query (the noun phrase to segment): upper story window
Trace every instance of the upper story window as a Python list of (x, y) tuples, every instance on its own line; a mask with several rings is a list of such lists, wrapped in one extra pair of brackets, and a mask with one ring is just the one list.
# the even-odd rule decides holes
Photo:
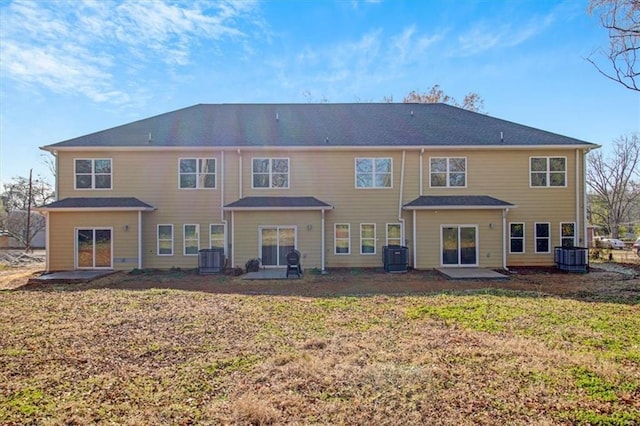
[(392, 188), (392, 158), (355, 158), (356, 180), (356, 188)]
[(466, 187), (466, 158), (462, 157), (430, 157), (430, 187)]
[(535, 187), (566, 187), (566, 157), (530, 157), (530, 186)]
[(216, 186), (216, 158), (184, 158), (179, 160), (179, 189), (214, 189)]
[(75, 189), (112, 189), (112, 159), (75, 159)]
[(253, 158), (252, 165), (252, 188), (280, 188), (285, 189), (289, 188), (289, 179), (290, 171), (288, 158)]

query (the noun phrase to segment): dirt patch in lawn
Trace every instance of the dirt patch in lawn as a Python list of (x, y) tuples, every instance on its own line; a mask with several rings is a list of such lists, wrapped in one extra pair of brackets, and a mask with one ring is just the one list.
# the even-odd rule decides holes
[(245, 280), (240, 277), (224, 275), (200, 275), (194, 270), (157, 270), (134, 273), (121, 272), (84, 284), (53, 285), (49, 284), (32, 284), (21, 288), (28, 290), (45, 290), (49, 289), (82, 290), (103, 288), (144, 290), (154, 288), (226, 294), (267, 295), (317, 297), (428, 294), (438, 292), (462, 292), (483, 289), (497, 289), (557, 296), (599, 300), (607, 299), (635, 303), (640, 302), (640, 265), (616, 263), (614, 267), (601, 264), (592, 268), (589, 274), (573, 274), (561, 272), (555, 268), (511, 268), (507, 280), (451, 280), (434, 270), (421, 271), (413, 270), (406, 273), (391, 274), (379, 269), (362, 269), (356, 268), (332, 269), (325, 275), (308, 272), (300, 279), (264, 280)]

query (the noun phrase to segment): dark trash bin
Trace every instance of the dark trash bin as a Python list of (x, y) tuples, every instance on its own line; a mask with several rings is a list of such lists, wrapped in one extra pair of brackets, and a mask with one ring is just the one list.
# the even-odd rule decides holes
[(404, 246), (395, 245), (383, 246), (383, 260), (384, 270), (388, 272), (395, 273), (400, 273), (407, 272), (408, 268), (408, 248)]
[(215, 274), (223, 272), (225, 260), (224, 249), (220, 248), (211, 248), (209, 249), (203, 249), (199, 250), (199, 255), (198, 270), (199, 274)]

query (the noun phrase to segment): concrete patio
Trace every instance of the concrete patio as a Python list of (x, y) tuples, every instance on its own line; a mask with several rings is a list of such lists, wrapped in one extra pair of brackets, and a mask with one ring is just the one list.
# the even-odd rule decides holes
[(437, 271), (450, 279), (457, 280), (506, 280), (510, 278), (508, 276), (490, 269), (478, 268), (436, 268)]
[(44, 274), (38, 277), (33, 277), (29, 279), (29, 283), (86, 283), (102, 277), (108, 275), (115, 273), (117, 271), (111, 270), (77, 270), (75, 271), (63, 271)]
[(287, 279), (286, 272), (286, 268), (273, 268), (265, 269), (267, 268), (254, 272), (249, 272), (242, 276), (242, 280), (274, 280), (295, 279), (299, 278), (292, 272)]

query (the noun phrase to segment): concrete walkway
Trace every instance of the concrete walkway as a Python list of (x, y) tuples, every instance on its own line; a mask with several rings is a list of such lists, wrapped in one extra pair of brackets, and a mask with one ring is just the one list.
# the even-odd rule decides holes
[(458, 268), (436, 268), (436, 270), (450, 279), (461, 280), (505, 280), (510, 278), (506, 275), (502, 274), (490, 269), (478, 268), (471, 268), (462, 267)]
[(249, 272), (242, 276), (242, 280), (277, 280), (294, 279), (299, 278), (292, 272), (287, 279), (286, 272), (286, 268), (272, 268), (266, 269), (260, 269), (260, 270), (256, 272)]
[(115, 273), (117, 271), (111, 270), (78, 270), (74, 271), (67, 271), (55, 272), (47, 274), (44, 274), (38, 277), (29, 278), (29, 283), (86, 283), (101, 277)]

